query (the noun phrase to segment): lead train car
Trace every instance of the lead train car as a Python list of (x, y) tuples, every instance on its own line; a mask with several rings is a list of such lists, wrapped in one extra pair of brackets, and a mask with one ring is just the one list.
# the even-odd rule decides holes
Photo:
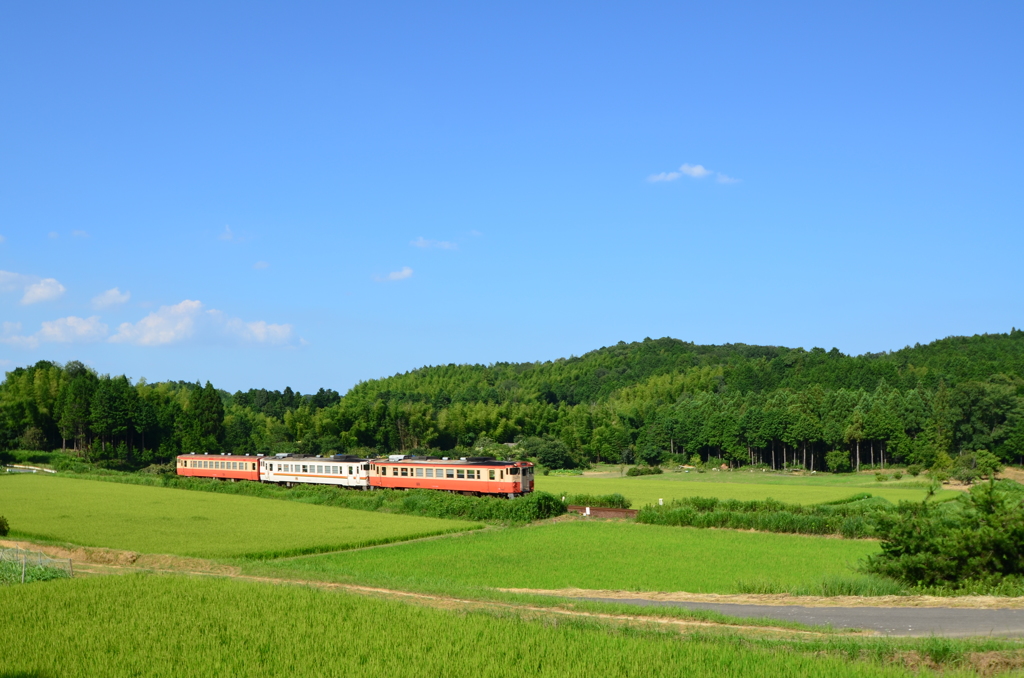
[(533, 464), (529, 462), (513, 461), (498, 461), (491, 459), (463, 459), (457, 460), (402, 457), (396, 456), (388, 460), (376, 459), (370, 463), (369, 482), (373, 488), (430, 489), (454, 492), (470, 495), (504, 495), (511, 498), (532, 492), (534, 488)]

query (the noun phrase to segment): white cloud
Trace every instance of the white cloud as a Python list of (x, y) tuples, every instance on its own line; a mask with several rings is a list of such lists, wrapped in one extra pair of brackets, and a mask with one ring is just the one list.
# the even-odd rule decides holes
[(73, 230), (71, 234), (73, 237), (82, 238), (86, 238), (90, 236), (86, 231), (82, 230)]
[(92, 299), (92, 304), (94, 308), (101, 309), (125, 303), (130, 300), (131, 294), (127, 291), (123, 293), (116, 287), (102, 293)]
[(21, 335), (22, 328), (21, 323), (13, 322), (4, 322), (0, 334), (0, 342), (21, 348), (32, 349), (37, 348), (40, 343), (77, 343), (99, 341), (105, 338), (108, 333), (108, 328), (97, 315), (86, 319), (74, 316), (70, 316), (52, 321), (43, 322), (39, 331), (31, 335)]
[(692, 166), (684, 163), (679, 169), (680, 172), (694, 178), (703, 178), (712, 172), (701, 165)]
[(651, 175), (646, 179), (650, 182), (664, 182), (673, 181), (683, 176), (678, 172), (662, 172), (662, 173)]
[(459, 248), (456, 243), (443, 241), (428, 240), (420, 236), (415, 240), (410, 242), (410, 245), (421, 248), (430, 248), (454, 250)]
[(474, 237), (479, 237), (483, 235), (480, 231), (474, 229), (469, 231), (469, 235), (473, 236)]
[(214, 309), (205, 310), (201, 301), (185, 300), (175, 305), (161, 307), (136, 323), (121, 323), (116, 334), (108, 340), (115, 343), (128, 343), (145, 346), (156, 346), (177, 343), (194, 338), (220, 338), (238, 342), (278, 345), (289, 343), (294, 329), (288, 324), (272, 324), (264, 321), (246, 322), (238, 318), (228, 317), (221, 311)]
[(5, 242), (6, 238), (2, 235), (0, 235), (0, 244), (2, 244)]
[(65, 287), (53, 278), (46, 278), (25, 287), (22, 303), (27, 305), (40, 302), (53, 300), (58, 298), (66, 291)]
[(648, 176), (647, 180), (650, 182), (667, 182), (674, 181), (680, 178), (684, 175), (697, 179), (701, 179), (712, 174), (716, 174), (718, 183), (736, 183), (740, 181), (724, 174), (720, 172), (715, 172), (701, 165), (692, 165), (685, 163), (676, 171), (659, 173)]
[(225, 225), (224, 231), (218, 238), (224, 241), (232, 241), (236, 238), (230, 226)]
[(257, 261), (253, 266), (254, 269), (259, 270), (263, 270), (269, 268), (269, 263), (264, 261)]
[(101, 322), (99, 316), (93, 316), (85, 319), (74, 316), (68, 317), (42, 323), (40, 331), (35, 335), (40, 341), (64, 343), (98, 341), (105, 338), (108, 333), (108, 326)]
[(374, 278), (377, 282), (398, 281), (406, 279), (413, 275), (413, 270), (407, 266), (401, 269), (401, 270), (388, 273), (385, 277), (376, 276)]
[(48, 233), (48, 238), (51, 239), (55, 239), (59, 238), (59, 234), (54, 231), (52, 231)]
[(202, 305), (199, 301), (185, 300), (173, 306), (163, 306), (157, 311), (151, 313), (136, 323), (121, 323), (116, 334), (108, 339), (115, 343), (131, 343), (141, 345), (158, 345), (174, 343), (191, 337), (195, 334), (196, 317), (201, 313)]

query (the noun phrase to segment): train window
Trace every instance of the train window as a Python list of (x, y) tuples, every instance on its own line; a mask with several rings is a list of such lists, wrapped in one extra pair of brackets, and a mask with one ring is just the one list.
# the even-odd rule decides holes
[(398, 467), (392, 467), (392, 474), (393, 476), (397, 476), (399, 471), (398, 472)]
[(238, 462), (231, 462), (232, 471), (233, 470), (238, 470)]
[(308, 473), (308, 466), (306, 465), (302, 465), (301, 468), (301, 472), (304, 473)]
[(454, 469), (450, 468), (446, 469), (446, 477), (449, 478), (454, 478)]
[(465, 473), (463, 469), (458, 469), (457, 472), (457, 477), (461, 479), (465, 477)]
[(408, 470), (406, 467), (402, 467), (401, 470), (401, 475), (404, 477), (408, 475)]
[(495, 480), (495, 471), (493, 470), (489, 470), (489, 480)]
[(503, 469), (500, 473), (500, 476), (502, 480), (504, 477), (504, 472)]
[(417, 477), (423, 477), (423, 469), (421, 468), (415, 468), (415, 473)]
[(515, 467), (509, 469), (509, 474), (514, 476), (519, 474), (519, 469)]
[(363, 470), (365, 471), (369, 470), (370, 467), (369, 464), (364, 464), (363, 466)]
[(387, 473), (387, 468), (383, 466), (379, 467), (379, 470), (382, 475), (386, 475)]
[(433, 477), (433, 470), (432, 468), (428, 468), (427, 470), (426, 468), (426, 477)]

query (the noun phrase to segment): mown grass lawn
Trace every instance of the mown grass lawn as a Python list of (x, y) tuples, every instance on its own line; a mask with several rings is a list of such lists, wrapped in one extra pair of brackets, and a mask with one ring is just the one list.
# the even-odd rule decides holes
[(383, 543), (480, 527), (477, 523), (361, 511), (261, 498), (33, 475), (0, 476), (0, 515), (6, 516), (11, 526), (11, 536), (141, 552), (213, 558), (254, 558), (319, 552)]
[[(632, 500), (634, 508), (657, 503), (659, 498), (667, 502), (671, 499), (695, 496), (717, 497), (721, 499), (762, 500), (770, 498), (789, 503), (811, 504), (842, 499), (861, 492), (868, 492), (896, 503), (902, 500), (921, 501), (927, 492), (923, 480), (912, 480), (876, 482), (873, 475), (861, 474), (795, 476), (739, 470), (730, 472), (716, 471), (699, 474), (695, 472), (633, 477), (605, 476), (536, 476), (536, 489), (561, 496), (567, 493), (611, 494), (619, 493)], [(944, 490), (939, 492), (940, 497), (955, 496), (955, 491)]]
[(122, 677), (129, 676), (188, 678), (195, 676), (271, 677), (278, 676), (359, 676), (364, 678), (479, 677), (635, 678), (640, 676), (737, 677), (817, 676), (831, 678), (915, 675), (904, 670), (874, 662), (851, 660), (848, 654), (822, 653), (818, 647), (798, 652), (783, 646), (763, 646), (705, 635), (688, 638), (679, 634), (638, 629), (624, 630), (563, 618), (556, 623), (525, 620), (515, 615), (441, 610), (302, 587), (285, 587), (217, 579), (148, 575), (130, 575), (0, 587), (0, 633), (5, 649), (0, 654), (0, 676)]
[(738, 593), (740, 580), (773, 582), (783, 589), (819, 581), (829, 575), (851, 575), (853, 565), (879, 550), (877, 542), (788, 535), (644, 525), (627, 522), (576, 521), (501, 530), (344, 553), (319, 555), (252, 565), (252, 572), (288, 577), (336, 581), (374, 581), (400, 587), (458, 590), (459, 586), (555, 589), (567, 588)]

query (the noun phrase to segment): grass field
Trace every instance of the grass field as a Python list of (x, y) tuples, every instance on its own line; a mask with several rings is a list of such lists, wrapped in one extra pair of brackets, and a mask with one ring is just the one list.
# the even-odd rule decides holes
[(830, 575), (852, 575), (852, 565), (880, 549), (875, 542), (786, 535), (657, 526), (615, 522), (577, 521), (501, 530), (353, 552), (304, 557), (249, 566), (254, 573), (318, 580), (375, 582), (400, 587), (457, 590), (458, 586), (550, 589), (569, 588), (736, 593), (743, 591), (738, 582), (763, 581), (785, 589), (818, 581)]
[[(628, 630), (586, 621), (529, 621), (514, 614), (441, 610), (300, 587), (279, 587), (226, 580), (149, 575), (133, 575), (53, 582), (0, 588), (0, 636), (5, 642), (0, 657), (0, 676), (24, 678), (98, 676), (141, 676), (186, 678), (194, 676), (361, 676), (367, 678), (494, 676), (504, 677), (553, 676), (573, 678), (663, 676), (711, 677), (814, 676), (829, 678), (921, 675), (882, 663), (896, 646), (883, 641), (846, 641), (827, 637), (810, 641), (764, 639), (760, 641), (705, 631), (684, 636), (679, 633), (636, 628)], [(942, 641), (936, 645), (947, 657), (958, 641)]]
[[(670, 499), (697, 496), (717, 497), (721, 499), (759, 500), (770, 498), (789, 503), (811, 504), (842, 499), (860, 492), (868, 492), (896, 503), (901, 500), (920, 501), (926, 495), (925, 480), (910, 480), (878, 482), (870, 474), (857, 474), (801, 476), (742, 471), (731, 472), (683, 473), (671, 473), (651, 476), (623, 477), (611, 473), (594, 476), (536, 476), (536, 489), (561, 496), (566, 493), (586, 493), (599, 495), (619, 493), (630, 499), (634, 508), (657, 503), (660, 497), (667, 503)], [(956, 496), (956, 491), (944, 490), (938, 493), (939, 497)]]
[(11, 526), (11, 536), (141, 552), (213, 558), (250, 558), (321, 552), (477, 528), (477, 523), (368, 512), (259, 498), (110, 483), (26, 474), (0, 477), (0, 515), (6, 516)]

